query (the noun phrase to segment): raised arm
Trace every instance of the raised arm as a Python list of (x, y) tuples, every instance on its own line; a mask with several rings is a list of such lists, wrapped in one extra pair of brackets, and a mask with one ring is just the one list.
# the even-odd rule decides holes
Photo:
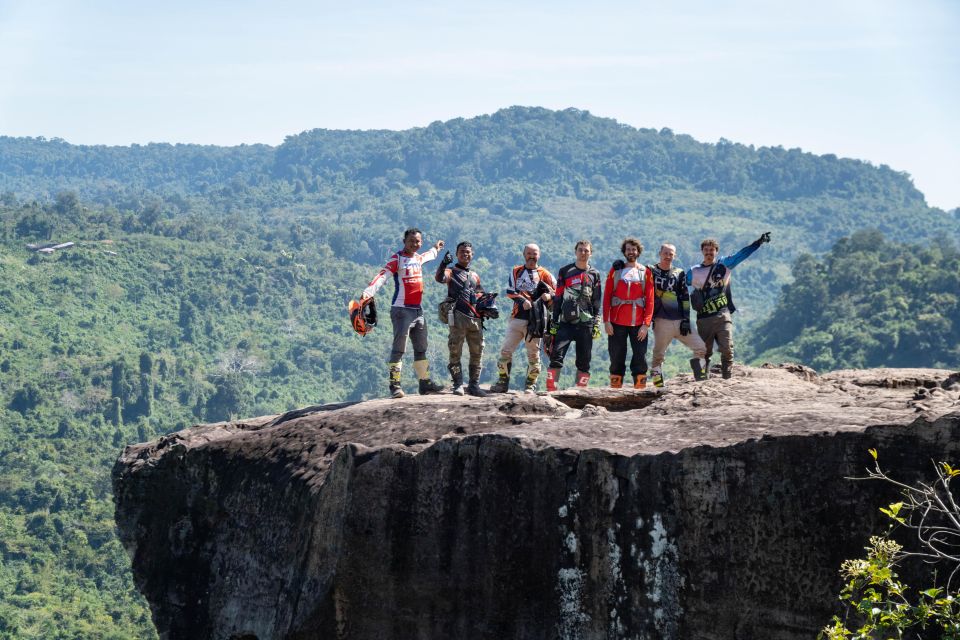
[(448, 283), (451, 275), (450, 270), (446, 268), (452, 261), (448, 250), (445, 254), (436, 270), (435, 277), (435, 281), (442, 284)]
[(770, 241), (770, 232), (764, 232), (757, 240), (743, 248), (733, 255), (721, 258), (720, 262), (725, 265), (729, 269), (733, 269), (744, 260), (753, 254), (761, 245)]

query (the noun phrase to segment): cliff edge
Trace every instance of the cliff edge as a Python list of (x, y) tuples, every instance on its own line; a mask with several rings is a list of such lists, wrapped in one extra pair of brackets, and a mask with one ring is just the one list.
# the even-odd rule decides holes
[(842, 371), (820, 376), (798, 365), (735, 368), (734, 378), (695, 383), (686, 375), (670, 380), (664, 390), (591, 389), (543, 395), (502, 394), (479, 398), (445, 395), (322, 406), (239, 422), (202, 425), (124, 449), (113, 471), (116, 517), (121, 539), (131, 555), (136, 583), (149, 602), (162, 639), (447, 639), (805, 639), (814, 637), (835, 609), (841, 560), (860, 555), (868, 536), (885, 528), (877, 510), (896, 496), (880, 483), (850, 481), (872, 463), (867, 449), (877, 448), (884, 469), (904, 482), (933, 476), (932, 460), (960, 461), (960, 374), (929, 369)]

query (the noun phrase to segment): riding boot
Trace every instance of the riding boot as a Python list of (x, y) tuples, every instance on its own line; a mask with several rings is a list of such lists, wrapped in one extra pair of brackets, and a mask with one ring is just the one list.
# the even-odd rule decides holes
[(425, 359), (423, 360), (414, 361), (414, 368), (418, 376), (419, 382), (419, 393), (422, 395), (437, 394), (446, 390), (446, 387), (437, 384), (432, 381), (429, 374), (429, 362)]
[(707, 379), (706, 361), (698, 358), (691, 358), (689, 361), (694, 377), (695, 381), (702, 381)]
[(559, 368), (548, 368), (547, 372), (546, 385), (546, 390), (549, 392), (554, 392), (558, 390), (557, 385), (561, 369)]
[(449, 364), (448, 369), (451, 375), (453, 387), (451, 392), (455, 395), (464, 395), (463, 383), (462, 366), (458, 363), (453, 364)]
[(664, 385), (664, 379), (662, 371), (660, 368), (653, 368), (651, 378), (654, 386), (657, 388), (662, 388)]
[(481, 365), (469, 365), (469, 383), (467, 389), (467, 393), (473, 396), (480, 397), (487, 397), (487, 392), (481, 389), (479, 385), (479, 379), (481, 371)]
[(590, 376), (590, 372), (584, 372), (577, 370), (576, 373), (576, 380), (575, 385), (578, 387), (587, 387), (589, 382)]
[(495, 393), (504, 393), (508, 391), (509, 387), (510, 373), (512, 369), (512, 361), (501, 358), (497, 361), (498, 379), (490, 388), (490, 392)]
[(397, 399), (405, 397), (401, 387), (401, 376), (402, 362), (396, 362), (394, 363), (388, 363), (388, 370), (389, 388), (392, 398)]
[(528, 365), (527, 372), (527, 376), (525, 380), (525, 384), (524, 393), (531, 394), (536, 393), (536, 385), (540, 372), (540, 368), (539, 363), (535, 365)]

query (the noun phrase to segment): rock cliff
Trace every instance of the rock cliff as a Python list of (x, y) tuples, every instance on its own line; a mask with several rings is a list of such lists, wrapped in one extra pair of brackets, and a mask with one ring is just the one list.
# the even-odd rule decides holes
[(896, 496), (880, 483), (849, 481), (870, 466), (869, 447), (878, 449), (883, 467), (905, 482), (933, 475), (932, 459), (960, 461), (960, 375), (938, 370), (881, 370), (837, 372), (821, 376), (800, 366), (736, 368), (734, 379), (696, 383), (681, 375), (661, 391), (594, 389), (535, 396), (505, 393), (482, 399), (446, 395), (313, 407), (279, 416), (196, 427), (125, 449), (113, 470), (117, 524), (162, 638), (284, 639), (593, 639), (811, 639), (834, 611), (840, 561), (860, 555), (869, 535), (885, 527), (876, 510)]

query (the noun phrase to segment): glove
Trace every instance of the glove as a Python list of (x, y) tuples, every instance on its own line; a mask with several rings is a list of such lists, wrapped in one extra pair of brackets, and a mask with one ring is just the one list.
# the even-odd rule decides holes
[(679, 328), (681, 336), (688, 336), (691, 332), (690, 319), (681, 319)]
[(441, 262), (444, 267), (449, 264), (453, 262), (453, 260), (451, 256), (449, 251), (447, 251), (443, 257), (441, 261)]
[(618, 259), (613, 261), (612, 265), (612, 269), (616, 270), (620, 270), (624, 268), (626, 263), (622, 260)]
[(544, 337), (542, 342), (543, 346), (544, 352), (548, 358), (552, 358), (553, 347), (555, 340), (555, 335), (549, 333)]
[(601, 332), (600, 325), (598, 324), (594, 324), (592, 330), (592, 338), (595, 340), (600, 338), (601, 336)]
[(557, 334), (557, 330), (558, 328), (556, 324), (551, 324), (548, 331), (549, 335), (554, 336), (558, 335)]
[(771, 232), (768, 231), (763, 233), (757, 241), (761, 244), (765, 243), (769, 243), (771, 239)]

